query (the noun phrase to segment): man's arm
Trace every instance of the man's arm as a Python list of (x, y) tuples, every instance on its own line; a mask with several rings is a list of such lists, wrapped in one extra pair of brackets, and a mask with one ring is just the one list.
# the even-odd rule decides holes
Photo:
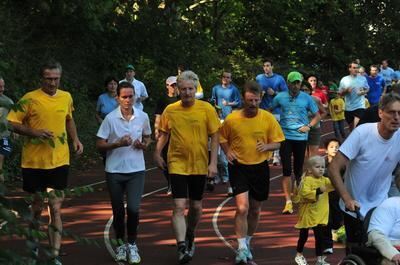
[(213, 177), (217, 175), (218, 174), (217, 165), (217, 160), (219, 141), (219, 133), (218, 131), (211, 135), (210, 134), (211, 141), (210, 154), (210, 162), (208, 168), (208, 177)]
[(276, 150), (280, 148), (280, 144), (279, 142), (277, 143), (274, 142), (266, 144), (262, 142), (257, 142), (256, 148), (258, 152), (261, 152), (272, 151)]
[(368, 233), (368, 240), (367, 245), (369, 245), (375, 247), (381, 254), (383, 256), (389, 260), (391, 260), (396, 263), (394, 264), (399, 264), (400, 258), (400, 254), (398, 250), (392, 245), (390, 241), (381, 231), (374, 229)]
[(328, 169), (329, 175), (330, 181), (331, 179), (332, 184), (343, 200), (345, 204), (346, 209), (350, 210), (355, 212), (356, 208), (360, 208), (360, 204), (352, 198), (348, 191), (346, 189), (343, 182), (341, 174), (341, 171), (348, 165), (349, 159), (345, 156), (339, 151), (329, 165)]
[(73, 142), (74, 151), (78, 154), (81, 154), (83, 151), (83, 146), (78, 137), (76, 126), (74, 121), (73, 118), (66, 120), (66, 129), (68, 134), (72, 140)]
[(310, 131), (311, 127), (315, 126), (321, 119), (321, 115), (317, 112), (316, 112), (313, 117), (312, 119), (308, 125), (304, 125), (297, 130), (300, 132), (305, 133), (309, 131)]
[(12, 130), (14, 132), (18, 134), (24, 135), (32, 137), (36, 137), (45, 139), (54, 137), (53, 132), (52, 132), (46, 129), (37, 129), (31, 128), (23, 124), (9, 121), (9, 124), (11, 124)]
[(103, 152), (121, 147), (128, 146), (129, 146), (132, 144), (132, 140), (130, 136), (128, 135), (124, 135), (126, 136), (121, 137), (118, 141), (111, 143), (106, 140), (108, 139), (104, 139), (99, 137), (96, 142), (96, 147), (99, 151)]
[(151, 135), (142, 135), (142, 141), (139, 141), (139, 139), (137, 139), (133, 142), (133, 146), (137, 149), (139, 149), (146, 150), (148, 146), (149, 144), (150, 146), (151, 140)]
[(158, 140), (160, 135), (159, 130), (161, 119), (161, 115), (159, 114), (155, 114), (154, 130), (155, 134), (155, 138), (156, 142)]
[(163, 158), (162, 159), (161, 153), (163, 149), (167, 143), (169, 138), (169, 134), (163, 131), (159, 131), (159, 137), (157, 142), (155, 151), (153, 155), (153, 158), (157, 165), (157, 166), (163, 170), (165, 170), (167, 165)]

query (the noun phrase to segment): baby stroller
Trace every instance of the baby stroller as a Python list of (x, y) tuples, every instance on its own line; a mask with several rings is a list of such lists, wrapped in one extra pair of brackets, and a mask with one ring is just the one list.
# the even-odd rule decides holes
[[(371, 208), (368, 212), (364, 219), (363, 227), (362, 232), (362, 242), (359, 242), (359, 245), (350, 247), (348, 250), (349, 253), (342, 260), (338, 265), (377, 265), (381, 264), (382, 259), (382, 255), (380, 254), (378, 250), (373, 247), (366, 246), (368, 239), (368, 228), (371, 216), (375, 208)], [(359, 219), (360, 214), (358, 210), (356, 210), (357, 216)]]

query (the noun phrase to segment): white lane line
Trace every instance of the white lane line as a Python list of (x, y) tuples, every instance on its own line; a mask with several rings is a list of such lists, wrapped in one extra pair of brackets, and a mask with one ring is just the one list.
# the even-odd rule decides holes
[[(111, 216), (106, 225), (103, 234), (105, 245), (108, 251), (112, 257), (115, 257), (115, 252), (113, 248), (109, 238), (110, 228), (112, 224), (113, 220), (113, 216)], [(142, 198), (144, 198), (152, 195), (159, 192), (167, 189), (167, 187), (163, 187), (158, 189), (142, 195)], [(115, 261), (119, 265), (124, 265), (124, 263)]]
[[(216, 234), (221, 241), (229, 248), (235, 253), (236, 253), (236, 251), (234, 247), (229, 243), (221, 233), (218, 226), (218, 218), (221, 211), (225, 204), (229, 202), (233, 197), (228, 197), (230, 198), (225, 199), (217, 208), (213, 216), (212, 221), (213, 227)], [(270, 181), (272, 181), (282, 177), (282, 174), (270, 178)]]

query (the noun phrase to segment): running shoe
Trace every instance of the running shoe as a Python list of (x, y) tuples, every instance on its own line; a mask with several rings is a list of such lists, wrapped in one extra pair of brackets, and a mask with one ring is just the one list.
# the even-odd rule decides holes
[(318, 256), (316, 263), (316, 265), (330, 265), (330, 263), (329, 263), (324, 260), (328, 257), (324, 256)]
[(184, 247), (179, 247), (178, 250), (178, 258), (179, 264), (186, 264), (192, 259), (188, 252), (186, 248), (186, 246), (182, 246)]
[(186, 237), (185, 242), (186, 242), (187, 250), (188, 253), (191, 258), (194, 256), (195, 248), (195, 244), (194, 237)]
[(233, 191), (232, 187), (229, 186), (227, 192), (227, 196), (229, 197), (233, 196)]
[(247, 264), (248, 260), (248, 249), (244, 248), (242, 248), (237, 250), (235, 260), (235, 264), (239, 265), (240, 264)]
[(126, 247), (125, 245), (121, 245), (116, 248), (115, 260), (118, 261), (127, 261), (127, 254)]
[(55, 257), (52, 261), (52, 263), (50, 264), (55, 265), (62, 265), (62, 263), (59, 257)]
[(295, 260), (296, 264), (301, 265), (308, 265), (308, 264), (304, 256), (302, 255), (296, 255)]
[(141, 261), (141, 257), (140, 257), (138, 249), (136, 244), (128, 244), (127, 249), (128, 263), (131, 264), (139, 264)]

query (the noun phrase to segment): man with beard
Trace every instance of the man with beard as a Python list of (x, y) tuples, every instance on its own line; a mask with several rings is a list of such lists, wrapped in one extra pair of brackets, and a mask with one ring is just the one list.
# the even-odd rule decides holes
[(279, 149), (280, 143), (284, 140), (284, 136), (279, 124), (271, 113), (259, 108), (261, 97), (261, 90), (259, 85), (255, 82), (246, 82), (244, 89), (244, 106), (242, 110), (234, 112), (227, 117), (222, 126), (221, 131), (220, 143), (229, 162), (228, 168), (230, 181), (236, 201), (235, 232), (238, 242), (238, 248), (235, 260), (236, 264), (246, 263), (247, 264), (253, 264), (253, 257), (250, 248), (250, 241), (257, 228), (262, 204), (263, 201), (267, 200), (269, 192), (269, 171), (268, 160), (271, 155), (272, 151)]

